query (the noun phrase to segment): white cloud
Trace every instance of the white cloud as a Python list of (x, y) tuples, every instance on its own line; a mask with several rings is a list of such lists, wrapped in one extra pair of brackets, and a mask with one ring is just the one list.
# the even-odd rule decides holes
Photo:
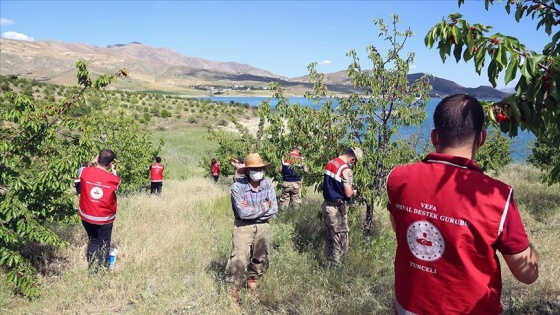
[(410, 65), (410, 69), (416, 69), (419, 68), (415, 65)]
[(330, 64), (332, 62), (328, 60), (324, 60), (317, 63), (320, 65), (326, 64)]
[(28, 41), (34, 41), (34, 38), (27, 35), (20, 33), (14, 32), (8, 31), (10, 32), (6, 32), (2, 33), (1, 37), (4, 38), (8, 39), (12, 39)]
[(0, 25), (7, 25), (14, 24), (16, 23), (12, 20), (4, 18), (0, 18)]

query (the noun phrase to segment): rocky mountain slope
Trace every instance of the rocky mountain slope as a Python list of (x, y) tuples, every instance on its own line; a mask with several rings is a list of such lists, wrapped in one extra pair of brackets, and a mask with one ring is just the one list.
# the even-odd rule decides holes
[[(472, 95), (479, 98), (492, 99), (502, 98), (508, 95), (506, 92), (495, 89), (490, 86), (482, 86), (475, 88), (470, 88), (464, 87), (452, 81), (433, 76), (429, 78), (429, 82), (432, 86), (431, 94), (434, 96), (445, 96), (460, 93), (464, 93)], [(332, 73), (326, 74), (325, 79), (325, 83), (330, 86), (333, 85), (338, 86), (342, 85), (347, 87), (351, 84), (349, 79), (347, 76), (346, 71), (339, 71)], [(408, 75), (408, 81), (413, 82), (421, 78), (425, 73), (414, 73)], [(301, 76), (303, 77), (292, 78), (292, 81), (297, 82), (308, 82), (308, 76)]]
[[(266, 87), (271, 81), (276, 81), (294, 94), (310, 88), (307, 76), (295, 78), (286, 78), (250, 65), (233, 62), (220, 62), (183, 55), (168, 48), (155, 48), (136, 42), (99, 47), (80, 43), (69, 43), (54, 41), (27, 41), (0, 39), (0, 74), (5, 75), (15, 74), (31, 79), (42, 80), (60, 84), (76, 84), (76, 71), (74, 67), (76, 61), (83, 60), (87, 62), (89, 70), (94, 73), (113, 73), (125, 67), (130, 76), (125, 80), (119, 80), (113, 87), (140, 90), (158, 90), (174, 92), (182, 92), (205, 86), (223, 87), (234, 86)], [(467, 93), (480, 97), (502, 97), (506, 94), (490, 87), (466, 88), (451, 81), (435, 77), (431, 80), (434, 95), (442, 96), (457, 93)], [(330, 91), (342, 93), (352, 93), (352, 88), (344, 70), (326, 75)], [(422, 74), (410, 74), (409, 81), (418, 78)]]
[(221, 81), (231, 81), (248, 76), (252, 76), (271, 80), (286, 79), (268, 71), (244, 64), (233, 62), (219, 62), (205, 59), (186, 56), (167, 48), (154, 48), (137, 42), (100, 47), (78, 43), (68, 43), (53, 41), (38, 41), (34, 42), (4, 39), (0, 39), (0, 71), (3, 75), (16, 74), (31, 78), (65, 84), (75, 83), (75, 70), (74, 65), (77, 60), (85, 60), (88, 64), (88, 68), (94, 73), (111, 73), (125, 67), (130, 75), (129, 81), (139, 89), (143, 87), (148, 89), (152, 88), (176, 90), (182, 86), (196, 85), (212, 83), (224, 83)]

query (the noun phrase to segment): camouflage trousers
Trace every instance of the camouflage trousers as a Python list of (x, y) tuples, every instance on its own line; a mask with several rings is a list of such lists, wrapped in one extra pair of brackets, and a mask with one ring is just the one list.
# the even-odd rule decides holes
[(301, 197), (301, 186), (302, 184), (300, 180), (296, 182), (282, 182), (281, 185), (282, 192), (279, 201), (279, 208), (283, 210), (287, 209), (290, 205), (291, 201), (293, 208), (297, 208), (301, 207), (302, 202)]
[(324, 254), (329, 263), (340, 264), (343, 262), (347, 254), (349, 242), (348, 235), (349, 231), (348, 222), (348, 203), (340, 203), (324, 201), (322, 205), (322, 212), (325, 235), (325, 239)]
[(227, 282), (232, 282), (239, 286), (243, 285), (248, 277), (258, 278), (267, 270), (269, 265), (268, 250), (271, 237), (271, 228), (269, 223), (250, 223), (240, 220), (235, 220), (234, 225), (234, 229), (232, 234), (233, 242), (233, 247), (227, 263), (225, 273)]

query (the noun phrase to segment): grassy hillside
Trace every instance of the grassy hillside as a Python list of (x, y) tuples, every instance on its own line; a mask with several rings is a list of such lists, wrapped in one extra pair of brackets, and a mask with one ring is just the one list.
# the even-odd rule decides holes
[[(205, 141), (204, 127), (160, 131), (153, 134), (166, 140), (162, 154), (168, 173), (161, 197), (151, 197), (144, 193), (119, 197), (119, 210), (113, 233), (114, 245), (120, 250), (115, 272), (88, 277), (85, 255), (87, 238), (80, 225), (58, 229), (71, 244), (68, 248), (48, 253), (44, 258), (44, 274), (41, 279), (43, 294), (41, 298), (31, 301), (12, 296), (10, 287), (0, 286), (0, 313), (5, 314), (392, 314), (393, 259), (395, 243), (386, 212), (378, 212), (376, 235), (371, 248), (365, 246), (359, 229), (365, 209), (354, 209), (351, 213), (351, 242), (348, 260), (341, 269), (327, 269), (323, 267), (322, 250), (322, 226), (320, 218), (320, 196), (312, 192), (306, 196), (304, 206), (299, 212), (282, 213), (272, 224), (274, 233), (270, 268), (260, 285), (257, 296), (243, 292), (240, 306), (231, 302), (222, 278), (231, 246), (232, 217), (229, 196), (230, 178), (221, 178), (218, 186), (202, 176), (206, 173), (197, 166), (198, 159), (216, 145)], [(499, 177), (516, 187), (516, 196), (533, 243), (540, 254), (540, 279), (530, 287), (516, 282), (503, 263), (505, 281), (503, 299), (507, 314), (553, 314), (560, 308), (560, 252), (557, 241), (560, 237), (560, 189), (558, 185), (549, 187), (539, 183), (537, 170), (525, 165), (511, 165)]]
[[(107, 90), (90, 90), (78, 104), (78, 108), (71, 108), (69, 114), (76, 117), (90, 114), (93, 110), (101, 109), (108, 114), (122, 111), (136, 120), (146, 125), (149, 129), (161, 131), (179, 129), (187, 127), (214, 126), (229, 126), (231, 116), (250, 118), (256, 116), (256, 110), (247, 104), (218, 102), (190, 97), (184, 97), (178, 94), (160, 91), (143, 92), (109, 89)], [(29, 80), (12, 76), (0, 76), (0, 95), (11, 90), (33, 98), (37, 106), (47, 106), (65, 99), (71, 99), (78, 91), (78, 87), (42, 83), (34, 80)]]

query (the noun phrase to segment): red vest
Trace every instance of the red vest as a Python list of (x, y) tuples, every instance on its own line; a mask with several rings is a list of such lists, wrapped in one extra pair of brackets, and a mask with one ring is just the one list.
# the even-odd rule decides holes
[(528, 248), (528, 239), (518, 210), (513, 199), (511, 187), (482, 173), (477, 165), (469, 159), (438, 154), (429, 154), (423, 162), (397, 167), (388, 175), (387, 186), (389, 203), (388, 208), (395, 221), (398, 247), (395, 258), (395, 289), (397, 314), (403, 314), (407, 311), (417, 314), (499, 314), (503, 311), (500, 301), (502, 281), (496, 249), (506, 254), (515, 254)]
[(120, 183), (119, 177), (97, 167), (86, 167), (82, 172), (80, 177), (81, 181), (81, 192), (79, 202), (79, 214), (82, 219), (88, 223), (100, 225), (113, 222), (116, 216), (117, 208), (117, 202), (116, 191)]
[(215, 163), (211, 165), (211, 171), (212, 175), (216, 176), (220, 174), (220, 168), (218, 163)]
[(162, 164), (158, 163), (152, 163), (150, 169), (150, 177), (152, 182), (162, 182), (163, 180), (163, 173), (164, 167)]
[(348, 164), (342, 160), (339, 156), (326, 164), (324, 171), (323, 192), (323, 196), (324, 200), (331, 202), (335, 202), (339, 200), (349, 200), (345, 193), (344, 189), (343, 178), (343, 172), (349, 168)]

